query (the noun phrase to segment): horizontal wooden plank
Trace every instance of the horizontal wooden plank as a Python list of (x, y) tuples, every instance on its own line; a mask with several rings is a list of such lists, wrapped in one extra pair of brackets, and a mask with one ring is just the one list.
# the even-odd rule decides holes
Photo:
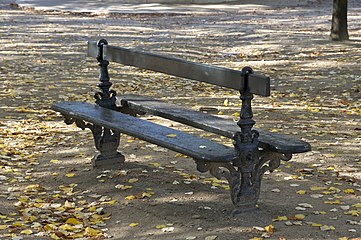
[[(147, 97), (135, 95), (124, 95), (118, 97), (122, 104), (123, 105), (135, 110), (141, 111), (189, 125), (213, 133), (231, 138), (236, 131), (240, 131), (240, 129), (235, 122), (201, 112), (192, 110), (178, 106), (178, 105), (166, 103), (162, 101)], [(256, 129), (260, 134), (259, 138), (260, 142), (260, 147), (276, 152), (288, 154), (306, 152), (311, 150), (311, 146), (306, 142), (280, 134), (274, 133), (259, 129)]]
[(92, 104), (80, 102), (61, 102), (59, 103), (55, 103), (52, 107), (54, 110), (74, 118), (83, 120), (94, 124), (103, 126), (110, 129), (116, 130), (120, 132), (146, 141), (172, 150), (186, 155), (198, 160), (217, 162), (226, 162), (231, 161), (237, 158), (237, 151), (232, 147), (228, 147), (212, 141), (193, 135), (134, 117), (118, 112), (100, 107)]
[[(195, 80), (223, 87), (239, 90), (243, 89), (244, 85), (244, 80), (241, 71), (192, 62), (178, 58), (165, 56), (119, 47), (108, 45), (104, 45), (104, 59), (126, 65), (133, 66), (184, 78)], [(250, 74), (248, 77), (248, 86), (251, 93), (263, 96), (270, 96), (270, 78), (262, 75), (254, 74)], [(88, 41), (88, 56), (97, 57), (97, 42), (93, 41)]]

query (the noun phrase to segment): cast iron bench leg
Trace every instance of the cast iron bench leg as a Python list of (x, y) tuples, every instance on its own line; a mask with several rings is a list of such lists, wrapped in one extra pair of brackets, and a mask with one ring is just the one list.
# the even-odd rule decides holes
[(238, 152), (238, 158), (231, 163), (207, 163), (203, 161), (197, 161), (197, 169), (202, 172), (210, 171), (211, 174), (219, 179), (224, 177), (228, 180), (231, 192), (231, 199), (236, 208), (232, 213), (235, 214), (246, 211), (251, 210), (255, 208), (259, 197), (262, 176), (267, 170), (272, 171), (279, 167), (281, 160), (290, 160), (292, 156), (291, 154), (282, 154), (259, 149), (259, 132), (252, 130), (254, 123), (251, 102), (253, 98), (253, 94), (249, 92), (248, 83), (248, 75), (253, 73), (252, 69), (248, 67), (242, 68), (242, 74), (244, 77), (244, 88), (240, 90), (242, 103), (239, 122), (237, 123), (241, 130), (236, 132), (233, 137), (234, 145)]
[(91, 130), (94, 140), (96, 149), (100, 152), (92, 159), (92, 167), (108, 167), (113, 166), (117, 167), (118, 166), (125, 161), (125, 157), (117, 151), (120, 141), (120, 133), (101, 126), (95, 125), (90, 123), (86, 123), (81, 120), (72, 118), (68, 116), (65, 116), (65, 123), (70, 124), (75, 123), (77, 127), (81, 128), (83, 131), (87, 128)]
[(211, 175), (212, 175), (218, 179), (226, 178), (229, 183), (230, 189), (231, 199), (235, 207), (232, 213), (234, 215), (246, 211), (252, 210), (256, 208), (260, 192), (261, 180), (264, 173), (268, 170), (271, 172), (279, 166), (281, 160), (287, 161), (291, 159), (292, 155), (290, 154), (284, 154), (260, 150), (259, 153), (259, 157), (252, 154), (249, 154), (247, 158), (242, 158), (238, 166), (233, 163), (216, 163), (206, 162), (199, 160), (196, 161), (197, 165), (197, 170), (201, 172), (205, 172), (209, 171)]

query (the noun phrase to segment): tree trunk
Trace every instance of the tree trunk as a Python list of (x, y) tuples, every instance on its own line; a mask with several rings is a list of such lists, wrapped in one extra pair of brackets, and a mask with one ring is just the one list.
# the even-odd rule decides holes
[(348, 40), (349, 38), (347, 27), (347, 1), (349, 0), (333, 0), (333, 6), (332, 23), (331, 32), (330, 36), (331, 40), (339, 41)]

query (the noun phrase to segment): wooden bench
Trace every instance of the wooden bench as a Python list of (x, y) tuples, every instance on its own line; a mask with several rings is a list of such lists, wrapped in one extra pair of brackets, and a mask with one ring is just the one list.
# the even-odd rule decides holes
[[(63, 115), (67, 124), (74, 123), (83, 130), (87, 128), (92, 131), (96, 147), (100, 152), (92, 161), (94, 167), (120, 166), (124, 161), (124, 156), (117, 150), (119, 145), (121, 133), (129, 135), (189, 156), (194, 159), (198, 170), (202, 172), (209, 172), (219, 179), (224, 177), (229, 181), (232, 202), (236, 205), (233, 213), (237, 213), (255, 208), (260, 192), (261, 178), (267, 170), (272, 171), (279, 166), (281, 160), (289, 161), (293, 154), (310, 151), (310, 145), (303, 141), (291, 138), (287, 136), (253, 128), (254, 123), (251, 105), (253, 94), (264, 96), (270, 96), (270, 78), (255, 74), (251, 68), (246, 67), (239, 71), (186, 61), (178, 58), (169, 57), (108, 45), (107, 41), (103, 39), (97, 42), (93, 41), (88, 42), (88, 56), (97, 58), (100, 71), (98, 87), (102, 90), (95, 94), (96, 104), (81, 102), (61, 102), (53, 104), (52, 108)], [(234, 89), (240, 92), (242, 103), (240, 118), (237, 123), (222, 118), (161, 101), (149, 97), (129, 94), (117, 97), (115, 91), (110, 89), (112, 84), (109, 80), (108, 67), (109, 61), (120, 63), (124, 65), (137, 67), (188, 79), (196, 80), (223, 87)], [(227, 146), (201, 137), (144, 120), (135, 116), (146, 113), (162, 117), (229, 138), (233, 143), (234, 147)], [(117, 101), (121, 106), (117, 106)]]

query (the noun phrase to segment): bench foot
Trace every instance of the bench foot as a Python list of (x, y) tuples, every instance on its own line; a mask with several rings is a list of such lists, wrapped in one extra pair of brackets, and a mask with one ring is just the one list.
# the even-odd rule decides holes
[(124, 163), (125, 159), (124, 155), (118, 152), (116, 152), (116, 154), (112, 156), (108, 156), (103, 154), (99, 154), (92, 159), (92, 166), (95, 168), (119, 168), (122, 163)]
[(291, 159), (292, 155), (259, 150), (256, 159), (249, 161), (251, 159), (241, 159), (241, 164), (237, 166), (232, 163), (226, 163), (206, 162), (199, 160), (196, 161), (198, 171), (203, 172), (209, 171), (211, 175), (212, 175), (218, 179), (225, 178), (227, 179), (230, 187), (231, 199), (235, 207), (235, 208), (231, 215), (236, 215), (243, 212), (253, 210), (257, 208), (257, 202), (259, 197), (262, 177), (267, 170), (271, 172), (275, 170), (280, 165), (280, 161), (283, 160), (287, 161)]
[(87, 123), (82, 120), (69, 117), (70, 116), (65, 116), (65, 123), (70, 124), (75, 123), (77, 127), (81, 128), (83, 131), (87, 128), (91, 130), (94, 140), (96, 149), (99, 151), (99, 154), (95, 156), (92, 160), (92, 165), (96, 168), (113, 167), (118, 168), (123, 162), (124, 164), (125, 159), (124, 155), (117, 151), (120, 141), (120, 132), (114, 131), (104, 127), (95, 124)]

